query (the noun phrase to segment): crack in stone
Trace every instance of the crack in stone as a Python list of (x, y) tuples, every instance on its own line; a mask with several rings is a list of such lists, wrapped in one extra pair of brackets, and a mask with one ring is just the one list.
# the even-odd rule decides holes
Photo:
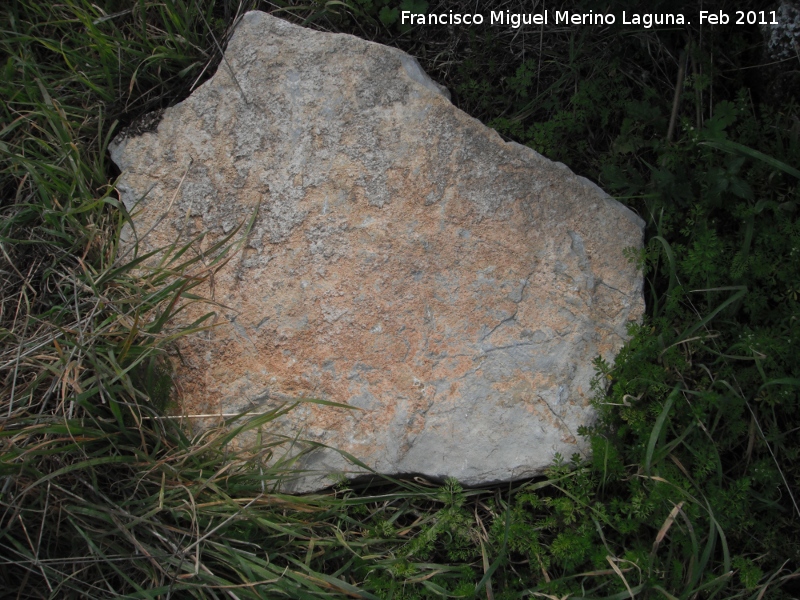
[(519, 300), (514, 303), (518, 305), (524, 299), (524, 295), (527, 288), (530, 283), (531, 278), (532, 278), (536, 271), (533, 270), (525, 277), (523, 282), (523, 286), (520, 292)]
[(509, 296), (509, 299), (514, 303), (516, 307), (512, 315), (502, 320), (489, 331), (489, 332), (482, 336), (479, 342), (483, 342), (493, 334), (498, 328), (507, 323), (515, 320), (519, 310), (520, 303), (524, 300), (525, 292), (535, 272), (535, 270), (529, 273), (523, 280), (522, 284), (522, 289), (520, 290), (518, 300), (515, 300)]
[[(558, 415), (547, 400), (541, 395), (536, 395), (548, 408), (553, 415), (561, 424), (573, 438), (577, 441), (578, 438), (570, 428), (561, 416)], [(585, 457), (585, 453), (576, 446), (576, 447)]]
[(499, 328), (503, 325), (507, 323), (515, 320), (518, 311), (516, 309), (512, 315), (502, 320), (487, 333), (480, 339), (480, 343), (484, 341), (489, 337)]
[(500, 350), (528, 346), (533, 346), (540, 345), (536, 342), (519, 342), (503, 346), (499, 346), (487, 349), (482, 352), (486, 354)]
[(602, 285), (620, 294), (625, 295), (622, 291), (610, 285), (604, 281), (600, 280), (597, 284)]
[[(466, 378), (471, 375), (473, 375), (482, 367), (482, 363), (480, 363), (474, 367), (463, 374), (457, 377), (454, 381), (460, 381)], [(484, 356), (473, 357), (473, 360), (481, 360)]]
[(252, 348), (255, 352), (257, 350), (256, 346), (249, 334), (247, 330), (244, 326), (237, 322), (238, 315), (235, 315), (231, 317), (226, 317), (236, 332), (252, 346)]

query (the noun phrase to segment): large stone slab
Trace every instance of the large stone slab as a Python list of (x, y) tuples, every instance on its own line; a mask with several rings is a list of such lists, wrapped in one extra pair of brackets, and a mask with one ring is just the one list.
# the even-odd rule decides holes
[[(497, 133), (455, 108), (414, 59), (400, 51), (347, 36), (310, 31), (256, 11), (245, 15), (216, 74), (185, 101), (167, 111), (155, 132), (115, 140), (111, 155), (124, 172), (118, 187), (127, 206), (134, 211), (141, 252), (209, 231), (206, 247), (258, 211), (244, 250), (219, 273), (206, 291), (219, 304), (217, 329), (181, 342), (177, 378), (182, 409), (186, 414), (231, 413), (252, 406), (258, 410), (285, 399), (311, 397), (348, 404), (353, 410), (305, 403), (267, 430), (339, 447), (381, 473), (455, 477), (470, 485), (535, 475), (552, 462), (554, 455), (587, 451), (577, 428), (594, 420), (589, 402), (593, 359), (599, 355), (611, 360), (626, 338), (626, 325), (643, 316), (642, 277), (623, 255), (624, 247), (641, 247), (644, 222), (589, 181), (519, 144), (504, 142)], [(334, 452), (323, 448), (306, 455), (300, 463), (314, 473), (294, 484), (294, 491), (316, 489), (330, 483), (329, 473), (360, 471)], [(191, 308), (181, 318), (188, 323), (200, 313)]]

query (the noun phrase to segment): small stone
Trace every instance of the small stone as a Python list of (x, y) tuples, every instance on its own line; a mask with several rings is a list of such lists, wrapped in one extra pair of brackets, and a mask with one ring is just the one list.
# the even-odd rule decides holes
[[(123, 172), (118, 188), (133, 217), (141, 254), (205, 232), (204, 249), (258, 212), (241, 252), (217, 273), (205, 293), (219, 303), (215, 329), (180, 340), (176, 376), (182, 410), (185, 414), (261, 412), (292, 399), (313, 398), (349, 405), (349, 409), (307, 402), (264, 428), (264, 437), (282, 435), (342, 449), (380, 473), (458, 478), (463, 484), (476, 485), (538, 475), (556, 456), (588, 453), (577, 429), (594, 421), (590, 386), (595, 356), (611, 361), (627, 338), (627, 326), (643, 317), (642, 276), (623, 254), (625, 247), (641, 248), (644, 222), (589, 181), (519, 144), (504, 142), (498, 134), (454, 107), (444, 91), (405, 53), (349, 36), (310, 31), (256, 11), (243, 16), (216, 74), (183, 102), (165, 111), (157, 131), (115, 139), (111, 155)], [(344, 472), (349, 478), (365, 472), (331, 449), (316, 448), (297, 462), (308, 473), (283, 487), (296, 492), (325, 488)], [(176, 317), (177, 324), (189, 324), (209, 308), (194, 304)]]

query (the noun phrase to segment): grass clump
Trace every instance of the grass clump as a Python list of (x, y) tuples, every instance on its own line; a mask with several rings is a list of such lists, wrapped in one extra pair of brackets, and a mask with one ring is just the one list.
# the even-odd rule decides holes
[[(466, 491), (456, 482), (394, 481), (340, 487), (324, 496), (292, 497), (275, 492), (278, 481), (293, 474), (282, 444), (234, 452), (229, 443), (236, 430), (217, 429), (198, 436), (163, 414), (170, 397), (170, 343), (211, 323), (203, 318), (185, 330), (174, 330), (169, 319), (187, 303), (203, 301), (191, 291), (234, 253), (237, 234), (206, 251), (202, 261), (185, 246), (171, 248), (155, 269), (120, 260), (118, 236), (128, 217), (118, 198), (105, 148), (113, 135), (146, 112), (177, 102), (213, 70), (233, 19), (251, 6), (225, 2), (96, 4), (74, 0), (46, 6), (20, 0), (2, 13), (0, 180), (0, 588), (19, 598), (181, 597), (544, 598), (789, 598), (797, 595), (800, 572), (798, 429), (800, 258), (797, 96), (793, 70), (774, 65), (753, 70), (763, 59), (758, 29), (502, 28), (403, 28), (393, 16), (399, 9), (474, 12), (473, 6), (387, 0), (261, 5), (308, 24), (394, 44), (419, 56), (426, 68), (453, 91), (455, 103), (504, 133), (591, 178), (639, 212), (648, 223), (645, 249), (633, 257), (646, 272), (647, 317), (612, 365), (596, 362), (598, 424), (590, 430), (592, 462), (564, 458), (540, 480)], [(528, 5), (506, 0), (479, 9), (531, 12)], [(671, 0), (658, 10), (693, 14), (697, 7)], [(269, 424), (278, 411), (246, 421), (238, 430)], [(746, 8), (719, 1), (704, 9), (730, 11)]]

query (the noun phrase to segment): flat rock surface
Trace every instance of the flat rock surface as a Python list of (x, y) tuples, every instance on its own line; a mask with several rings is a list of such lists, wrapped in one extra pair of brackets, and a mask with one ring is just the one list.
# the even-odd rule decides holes
[[(468, 486), (538, 474), (559, 453), (566, 458), (587, 448), (577, 429), (592, 422), (591, 394), (592, 360), (599, 355), (611, 361), (626, 339), (626, 326), (643, 315), (642, 277), (622, 253), (625, 247), (641, 247), (644, 222), (589, 181), (521, 145), (504, 142), (497, 133), (452, 106), (445, 90), (428, 78), (414, 59), (400, 51), (348, 36), (311, 31), (256, 11), (243, 16), (216, 74), (183, 102), (166, 111), (156, 131), (115, 140), (111, 155), (123, 172), (118, 188), (133, 217), (141, 253), (209, 231), (202, 244), (206, 248), (258, 212), (243, 248), (203, 291), (217, 302), (217, 328), (179, 341), (176, 381), (184, 414), (232, 413), (251, 407), (258, 412), (286, 399), (312, 397), (350, 405), (351, 409), (304, 403), (267, 429), (265, 435), (284, 434), (342, 449), (381, 473), (456, 477)], [(333, 450), (319, 448), (300, 459), (309, 474), (287, 487), (298, 492), (330, 485), (329, 474), (361, 472)], [(209, 307), (190, 307), (178, 319), (189, 324)]]

